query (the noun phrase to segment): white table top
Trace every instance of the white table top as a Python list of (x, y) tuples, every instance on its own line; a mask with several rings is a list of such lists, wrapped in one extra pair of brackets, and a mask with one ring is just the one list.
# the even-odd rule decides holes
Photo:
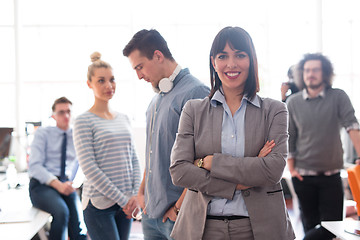
[(49, 220), (50, 214), (45, 212), (38, 209), (33, 208), (36, 212), (32, 221), (27, 222), (7, 223), (0, 223), (0, 238), (3, 240), (30, 240), (47, 222)]
[(7, 183), (3, 181), (0, 184), (0, 237), (1, 240), (30, 240), (49, 220), (50, 214), (33, 207), (32, 206), (29, 196), (27, 174), (19, 174), (18, 176), (21, 187), (14, 189), (7, 189)]
[(349, 233), (346, 231), (354, 232), (353, 229), (358, 229), (360, 234), (360, 223), (359, 221), (348, 219), (343, 220), (345, 221), (322, 221), (321, 224), (322, 226), (331, 232), (339, 238), (343, 239), (344, 240), (360, 240), (360, 236), (358, 236), (354, 234)]

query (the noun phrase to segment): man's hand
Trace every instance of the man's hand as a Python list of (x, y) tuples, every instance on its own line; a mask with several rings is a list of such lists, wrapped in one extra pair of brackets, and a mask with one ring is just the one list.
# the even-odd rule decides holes
[(288, 164), (288, 168), (292, 177), (296, 177), (297, 178), (301, 181), (303, 181), (303, 177), (299, 174), (297, 170), (295, 170), (295, 159), (293, 158), (288, 158), (287, 162)]
[(283, 84), (282, 82), (281, 89), (281, 95), (282, 101), (285, 101), (286, 99), (286, 94), (289, 89), (289, 87), (288, 83), (284, 82)]
[(51, 181), (49, 185), (59, 192), (60, 193), (67, 196), (74, 192), (75, 190), (76, 189), (72, 187), (72, 182), (70, 181), (62, 182), (57, 179), (53, 179), (55, 180)]
[(297, 170), (294, 170), (290, 171), (292, 177), (296, 177), (297, 178), (301, 181), (303, 181), (303, 177), (299, 174)]
[(164, 215), (163, 218), (163, 223), (165, 223), (168, 218), (172, 221), (174, 221), (175, 223), (177, 216), (173, 208), (173, 206), (171, 206)]
[(146, 212), (145, 199), (144, 194), (139, 191), (137, 197), (137, 201), (144, 214), (146, 214)]

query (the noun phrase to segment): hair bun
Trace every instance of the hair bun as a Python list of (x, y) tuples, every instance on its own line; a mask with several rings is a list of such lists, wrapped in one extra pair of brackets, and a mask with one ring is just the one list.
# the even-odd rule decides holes
[(96, 62), (94, 61), (100, 60), (101, 56), (102, 55), (98, 52), (95, 52), (91, 54), (90, 59), (91, 57), (91, 62)]

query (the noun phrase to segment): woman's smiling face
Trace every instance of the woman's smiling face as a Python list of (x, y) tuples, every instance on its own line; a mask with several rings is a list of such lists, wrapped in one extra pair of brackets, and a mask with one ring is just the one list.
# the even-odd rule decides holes
[(241, 93), (243, 93), (245, 85), (247, 79), (249, 74), (250, 60), (248, 55), (245, 51), (235, 50), (237, 49), (232, 49), (227, 42), (223, 50), (214, 57), (216, 58), (211, 58), (213, 66), (219, 77), (222, 83), (222, 88), (223, 86), (224, 91), (229, 90), (233, 91), (237, 90)]

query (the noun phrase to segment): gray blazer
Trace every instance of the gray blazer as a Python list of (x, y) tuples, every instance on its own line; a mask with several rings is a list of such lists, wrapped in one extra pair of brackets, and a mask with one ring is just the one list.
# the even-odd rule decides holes
[[(296, 238), (287, 212), (280, 182), (286, 162), (288, 142), (288, 114), (285, 104), (271, 99), (263, 99), (259, 97), (260, 109), (248, 102), (245, 117), (245, 157), (233, 157), (221, 153), (221, 138), (223, 111), (222, 105), (212, 106), (208, 97), (202, 100), (191, 100), (185, 105), (181, 115), (178, 132), (171, 156), (172, 162), (170, 169), (173, 183), (188, 189), (171, 236), (177, 240), (201, 239), (204, 231), (208, 203), (215, 196), (232, 200), (237, 183), (252, 187), (242, 191), (252, 227), (253, 233), (256, 240), (288, 240)], [(205, 156), (214, 154), (211, 172), (193, 165), (194, 160)], [(267, 140), (275, 140), (276, 145), (266, 157), (256, 157)]]

